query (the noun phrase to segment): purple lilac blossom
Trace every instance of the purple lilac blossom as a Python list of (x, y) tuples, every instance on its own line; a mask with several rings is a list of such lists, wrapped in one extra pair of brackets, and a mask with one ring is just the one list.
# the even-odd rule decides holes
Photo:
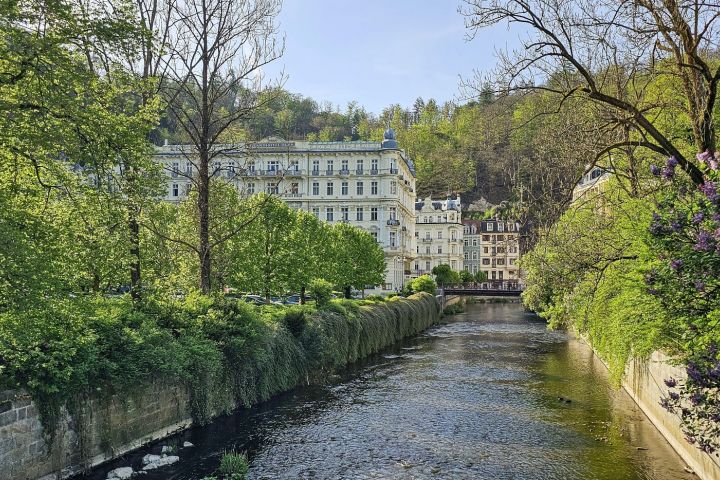
[(678, 164), (678, 160), (673, 156), (671, 156), (666, 162), (666, 166), (671, 169), (674, 169)]
[(693, 217), (693, 221), (696, 225), (697, 224), (701, 223), (704, 219), (704, 214), (701, 212), (697, 212)]
[(672, 388), (676, 386), (677, 384), (677, 380), (672, 377), (669, 378), (664, 380), (664, 384), (665, 383), (667, 387)]
[(670, 266), (672, 269), (677, 271), (678, 270), (682, 267), (683, 263), (684, 262), (680, 259), (675, 259), (670, 262)]
[(650, 171), (652, 175), (656, 176), (660, 176), (661, 172), (661, 168), (660, 167), (655, 165), (651, 165), (650, 167)]
[(663, 179), (668, 180), (672, 179), (674, 176), (674, 170), (670, 168), (666, 167), (662, 169), (662, 174), (661, 174)]
[(714, 182), (708, 180), (703, 183), (700, 187), (701, 190), (710, 201), (716, 204), (720, 198), (717, 189), (717, 184)]
[(697, 251), (708, 251), (711, 249), (711, 245), (712, 237), (710, 233), (706, 231), (700, 231), (697, 235), (696, 239), (696, 243), (693, 248)]
[(695, 289), (699, 292), (703, 292), (705, 289), (705, 283), (700, 280), (696, 280), (694, 283), (694, 285)]
[(703, 163), (707, 163), (709, 159), (713, 158), (710, 154), (710, 152), (706, 150), (706, 151), (697, 154), (696, 156), (697, 160)]

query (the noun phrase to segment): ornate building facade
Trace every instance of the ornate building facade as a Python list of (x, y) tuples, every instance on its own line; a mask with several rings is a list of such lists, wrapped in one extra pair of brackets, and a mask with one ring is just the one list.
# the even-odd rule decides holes
[(416, 253), (411, 276), (415, 277), (425, 274), (430, 274), (434, 267), (441, 264), (447, 264), (454, 270), (461, 270), (463, 266), (463, 228), (461, 216), (462, 214), (460, 198), (441, 200), (433, 200), (429, 197), (415, 203), (416, 223), (415, 227)]
[(519, 280), (520, 276), (518, 263), (519, 259), (519, 232), (520, 226), (518, 222), (495, 219), (483, 220), (473, 220), (465, 219), (463, 223), (464, 240), (463, 241), (464, 269), (474, 274), (480, 271), (485, 272), (488, 280)]
[[(384, 249), (387, 268), (385, 282), (378, 289), (389, 291), (401, 289), (410, 273), (416, 255), (415, 236), (415, 173), (413, 163), (399, 147), (393, 129), (387, 129), (382, 142), (353, 141), (349, 142), (323, 142), (289, 141), (273, 138), (261, 142), (225, 148), (212, 160), (210, 170), (211, 176), (231, 182), (244, 196), (263, 191), (278, 196), (293, 208), (309, 211), (325, 222), (348, 222), (369, 232)], [(156, 158), (163, 166), (167, 176), (166, 200), (176, 202), (182, 200), (190, 190), (193, 175), (196, 170), (191, 148), (187, 146), (166, 145), (157, 149)]]

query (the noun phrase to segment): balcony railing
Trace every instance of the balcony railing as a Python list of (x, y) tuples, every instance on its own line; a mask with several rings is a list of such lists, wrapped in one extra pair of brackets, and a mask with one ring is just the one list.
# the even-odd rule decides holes
[(377, 175), (378, 173), (378, 169), (371, 169), (370, 172), (371, 175)]
[(398, 169), (396, 168), (390, 168), (390, 173), (392, 174), (396, 174), (398, 173)]
[(359, 175), (363, 175), (363, 170), (362, 168), (358, 168), (357, 170), (356, 168), (356, 174)]
[(324, 172), (326, 173), (324, 174), (329, 176), (334, 174), (334, 170), (332, 169), (328, 169)]
[(312, 170), (311, 174), (316, 176), (320, 175), (320, 171), (316, 169), (315, 169), (313, 170)]
[(400, 225), (400, 221), (396, 219), (389, 219), (391, 220), (387, 220), (387, 225), (392, 226), (398, 226)]
[(421, 242), (426, 243), (430, 243), (434, 240), (433, 239), (429, 237), (426, 237), (421, 239)]
[(350, 173), (351, 172), (347, 169), (341, 169), (339, 173), (341, 174), (339, 175), (349, 175)]
[(262, 176), (277, 176), (281, 175), (281, 172), (279, 170), (271, 169), (272, 170), (268, 170), (260, 171)]
[(285, 193), (284, 196), (290, 198), (299, 198), (303, 196), (303, 194), (301, 193)]

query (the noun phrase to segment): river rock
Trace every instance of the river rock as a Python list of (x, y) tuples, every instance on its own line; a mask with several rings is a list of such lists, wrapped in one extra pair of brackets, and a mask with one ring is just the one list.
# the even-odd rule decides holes
[(166, 445), (162, 447), (161, 453), (166, 454), (173, 453), (175, 449), (171, 446)]
[(107, 480), (125, 480), (131, 478), (134, 472), (131, 467), (122, 467), (113, 470), (109, 472), (107, 476)]
[(161, 455), (152, 454), (148, 454), (143, 457), (142, 461), (143, 465), (147, 465), (158, 461), (162, 458)]
[(185, 441), (183, 444), (183, 448), (187, 448), (194, 447), (194, 444), (188, 441)]
[(148, 464), (143, 467), (144, 471), (155, 469), (164, 466), (172, 464), (179, 461), (179, 456), (164, 456), (155, 461)]

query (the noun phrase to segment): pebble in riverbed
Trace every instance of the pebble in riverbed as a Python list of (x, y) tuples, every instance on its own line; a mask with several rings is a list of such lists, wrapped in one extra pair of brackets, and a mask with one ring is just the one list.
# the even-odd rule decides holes
[(122, 467), (113, 470), (109, 472), (107, 476), (107, 480), (125, 480), (131, 478), (134, 472), (131, 467)]
[(145, 471), (155, 469), (164, 466), (172, 464), (179, 461), (179, 456), (169, 455), (159, 455), (149, 454), (144, 456), (142, 461), (144, 465), (143, 470)]

